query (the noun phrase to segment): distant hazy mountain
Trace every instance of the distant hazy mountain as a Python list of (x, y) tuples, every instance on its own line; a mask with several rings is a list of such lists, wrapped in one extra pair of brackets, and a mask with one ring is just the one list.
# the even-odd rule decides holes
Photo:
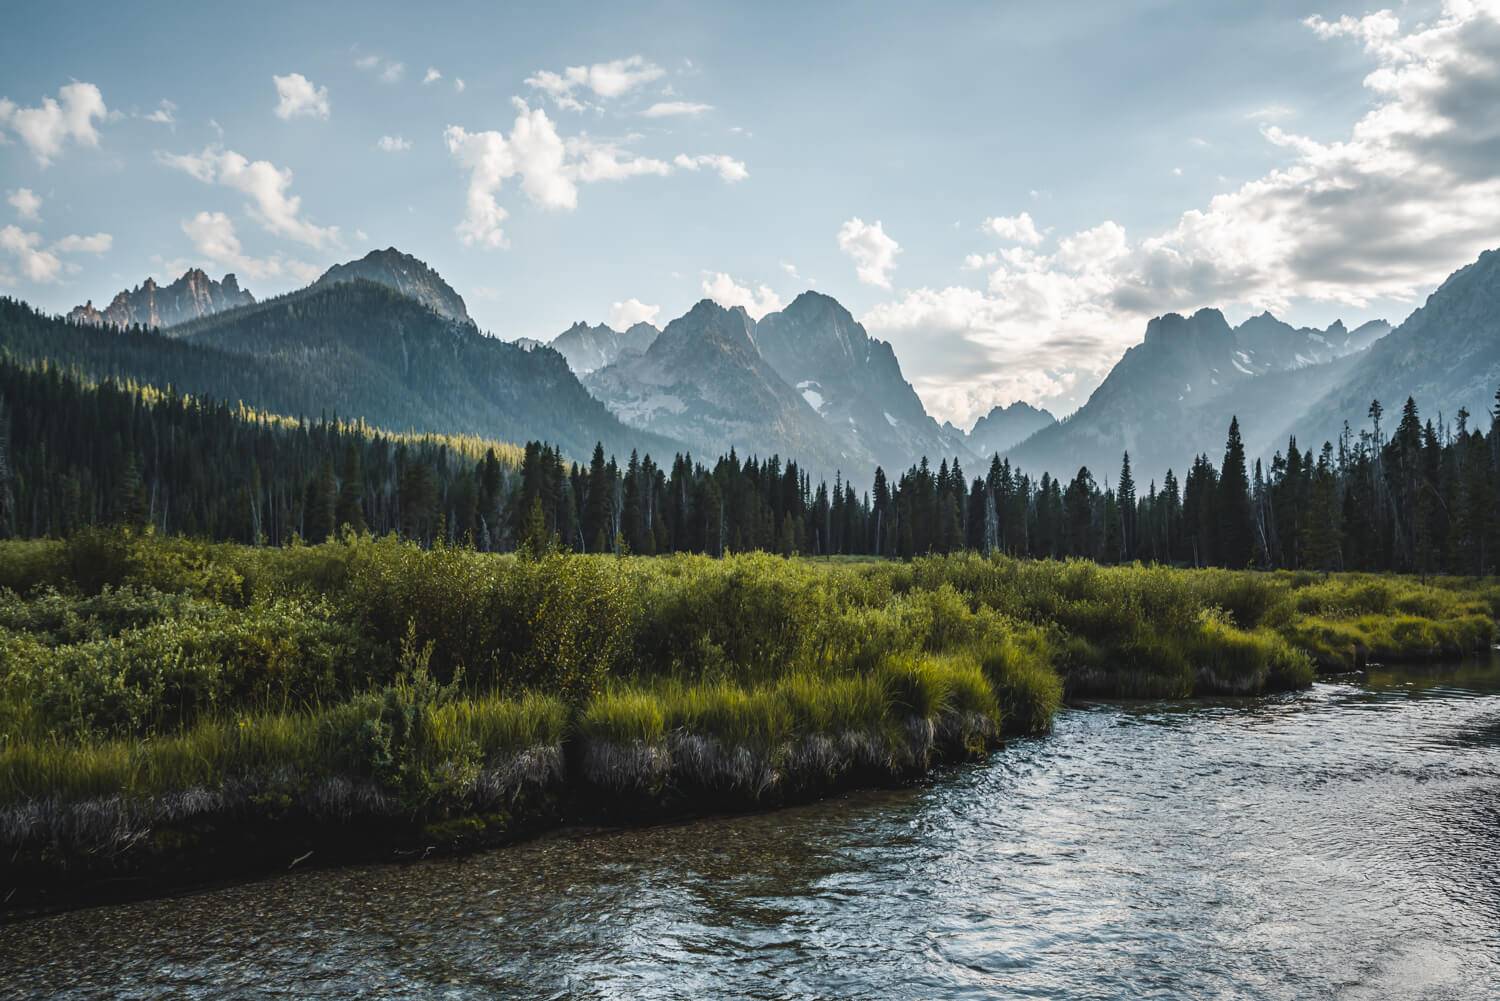
[(585, 384), (625, 422), (687, 443), (699, 458), (709, 460), (733, 447), (744, 456), (753, 453), (766, 457), (773, 453), (796, 459), (807, 468), (831, 475), (837, 469), (873, 467), (870, 454), (836, 435), (803, 395), (782, 379), (757, 348), (754, 337), (756, 325), (742, 308), (727, 309), (705, 298), (683, 316), (669, 323), (643, 354), (625, 352), (614, 362), (586, 376)]
[(1203, 309), (1189, 317), (1168, 313), (1149, 322), (1143, 342), (1129, 349), (1082, 408), (1064, 421), (1042, 429), (1007, 451), (1010, 458), (1024, 469), (1070, 477), (1083, 465), (1100, 477), (1114, 475), (1127, 449), (1142, 481), (1161, 476), (1169, 466), (1181, 473), (1196, 452), (1219, 453), (1231, 418), (1237, 415), (1251, 456), (1273, 446), (1314, 401), (1347, 376), (1358, 351), (1390, 330), (1378, 320), (1350, 332), (1339, 322), (1325, 330), (1293, 327), (1265, 313), (1232, 329), (1217, 309)]
[[(766, 315), (753, 326), (754, 341), (765, 359), (787, 384), (791, 385), (837, 436), (848, 440), (844, 450), (852, 456), (866, 454), (889, 472), (903, 470), (925, 454), (935, 462), (941, 457), (958, 454), (965, 459), (972, 458), (962, 443), (962, 435), (945, 435), (905, 378), (890, 344), (870, 337), (846, 309), (833, 298), (816, 292), (804, 292), (783, 310)], [(845, 471), (862, 472), (856, 467)]]
[(550, 346), (565, 357), (573, 371), (581, 376), (613, 363), (625, 353), (643, 354), (657, 338), (659, 331), (649, 323), (638, 322), (622, 333), (602, 324), (592, 327), (579, 321), (550, 342)]
[(235, 274), (226, 274), (221, 281), (213, 281), (200, 269), (193, 268), (165, 287), (160, 286), (150, 277), (133, 289), (119, 292), (102, 311), (94, 307), (91, 300), (69, 311), (68, 318), (76, 322), (125, 328), (134, 325), (162, 328), (256, 302), (250, 291), (240, 289)]
[(1393, 424), (1408, 395), (1414, 398), (1424, 418), (1454, 420), (1459, 409), (1466, 408), (1475, 420), (1486, 422), (1500, 384), (1500, 251), (1491, 250), (1449, 277), (1409, 318), (1365, 352), (1345, 377), (1312, 405), (1299, 423), (1306, 435), (1316, 435), (1318, 441), (1335, 439), (1346, 419), (1357, 427), (1364, 423), (1371, 400), (1380, 399)]
[(318, 279), (314, 286), (327, 286), (361, 279), (383, 285), (422, 304), (442, 316), (453, 320), (468, 321), (469, 317), (463, 298), (425, 263), (392, 247), (371, 252), (361, 259), (333, 266)]
[(983, 458), (995, 453), (1003, 453), (1038, 431), (1057, 422), (1056, 418), (1046, 409), (1037, 409), (1023, 401), (1017, 401), (1007, 407), (997, 406), (978, 420), (967, 436), (970, 448)]

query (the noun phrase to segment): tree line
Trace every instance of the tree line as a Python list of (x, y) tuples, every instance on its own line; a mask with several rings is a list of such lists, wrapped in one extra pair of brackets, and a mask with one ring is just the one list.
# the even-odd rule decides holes
[(707, 465), (678, 453), (667, 468), (634, 452), (622, 463), (597, 444), (588, 463), (572, 462), (550, 443), (530, 442), (523, 449), (467, 437), (393, 434), (337, 419), (295, 420), (109, 380), (93, 385), (53, 368), (0, 362), (0, 536), (62, 536), (90, 525), (130, 524), (175, 534), (270, 545), (324, 540), (343, 527), (497, 551), (554, 547), (589, 553), (765, 552), (895, 557), (970, 550), (1040, 558), (1082, 557), (1106, 563), (1140, 561), (1205, 566), (1492, 573), (1500, 556), (1500, 395), (1484, 427), (1461, 410), (1453, 423), (1424, 421), (1410, 398), (1389, 435), (1381, 404), (1369, 407), (1370, 427), (1304, 451), (1294, 438), (1268, 462), (1248, 463), (1237, 420), (1231, 421), (1222, 458), (1195, 457), (1182, 480), (1172, 471), (1140, 488), (1126, 453), (1111, 483), (1083, 467), (1070, 479), (1028, 474), (998, 456), (971, 479), (956, 459), (920, 460), (893, 480), (880, 468), (865, 491), (842, 478), (814, 483), (795, 461), (728, 454)]

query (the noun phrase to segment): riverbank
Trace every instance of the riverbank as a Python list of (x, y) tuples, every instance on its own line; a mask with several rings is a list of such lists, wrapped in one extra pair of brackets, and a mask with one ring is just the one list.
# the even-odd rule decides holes
[(1439, 657), (1491, 643), (1500, 590), (1471, 581), (1193, 571), (959, 556), (856, 565), (752, 556), (709, 558), (511, 557), (364, 538), (276, 551), (98, 532), (67, 541), (0, 544), (0, 845), (7, 910), (87, 898), (112, 886), (153, 893), (178, 883), (350, 859), (407, 857), (505, 842), (563, 822), (619, 822), (798, 802), (856, 786), (905, 782), (941, 764), (982, 756), (1009, 736), (1046, 732), (1064, 697), (1180, 697), (1296, 689), (1312, 683), (1315, 663), (1342, 670), (1372, 659)]

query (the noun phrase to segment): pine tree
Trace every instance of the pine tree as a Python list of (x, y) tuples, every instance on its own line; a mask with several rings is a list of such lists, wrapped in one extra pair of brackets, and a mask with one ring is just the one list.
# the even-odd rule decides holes
[(1136, 557), (1137, 545), (1137, 507), (1136, 490), (1130, 463), (1129, 454), (1127, 450), (1123, 455), (1120, 476), (1115, 494), (1119, 520), (1119, 530), (1120, 550), (1117, 557), (1123, 562), (1128, 562)]
[(335, 525), (339, 527), (347, 526), (357, 533), (365, 532), (367, 525), (363, 508), (364, 487), (360, 449), (354, 441), (350, 441), (345, 450), (336, 506)]
[(1218, 538), (1218, 559), (1222, 565), (1236, 569), (1250, 565), (1254, 549), (1251, 533), (1252, 515), (1250, 504), (1250, 488), (1246, 466), (1246, 458), (1237, 418), (1233, 417), (1230, 424), (1223, 463), (1219, 476), (1217, 504)]

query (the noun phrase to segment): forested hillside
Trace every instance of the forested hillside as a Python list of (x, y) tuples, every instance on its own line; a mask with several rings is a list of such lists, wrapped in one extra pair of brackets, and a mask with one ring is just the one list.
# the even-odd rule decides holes
[(678, 452), (668, 466), (635, 452), (620, 462), (597, 443), (588, 464), (570, 462), (555, 446), (533, 441), (522, 450), (466, 439), (391, 435), (355, 426), (260, 416), (243, 408), (106, 383), (92, 388), (62, 374), (3, 363), (0, 367), (0, 535), (60, 536), (89, 525), (120, 523), (203, 537), (278, 544), (297, 537), (319, 542), (345, 524), (432, 544), (440, 540), (483, 548), (635, 553), (768, 551), (787, 554), (909, 556), (969, 550), (1035, 557), (1084, 557), (1103, 562), (1472, 573), (1494, 572), (1500, 551), (1500, 417), (1443, 425), (1424, 421), (1410, 399), (1389, 434), (1382, 407), (1371, 407), (1372, 429), (1304, 450), (1294, 440), (1269, 463), (1249, 462), (1237, 419), (1231, 423), (1221, 460), (1201, 454), (1184, 473), (1139, 485), (1126, 455), (1107, 488), (1086, 466), (1069, 479), (1030, 475), (997, 456), (972, 480), (956, 461), (918, 462), (893, 480), (878, 468), (868, 490), (842, 478), (817, 483), (793, 460), (722, 457), (708, 467)]
[(110, 383), (90, 387), (52, 368), (42, 370), (0, 361), (0, 536), (67, 536), (92, 525), (119, 524), (211, 539), (280, 545), (294, 538), (321, 542), (342, 525), (383, 534), (391, 531), (429, 544), (440, 538), (464, 539), (482, 547), (501, 544), (499, 519), (521, 452), (515, 447), (476, 439), (430, 435), (394, 435), (359, 425), (301, 421), (255, 413), (242, 407)]
[(357, 281), (303, 291), (173, 328), (170, 336), (136, 327), (118, 331), (47, 317), (14, 300), (0, 300), (0, 350), (21, 362), (50, 362), (96, 380), (110, 378), (164, 388), (169, 386), (186, 395), (245, 403), (257, 409), (298, 417), (358, 419), (392, 430), (476, 435), (510, 442), (546, 437), (572, 455), (586, 456), (598, 440), (621, 452), (637, 446), (670, 452), (672, 444), (657, 436), (625, 427), (583, 389), (560, 355), (548, 350), (529, 351), (480, 333), (473, 325), (448, 321), (416, 301), (371, 282)]

